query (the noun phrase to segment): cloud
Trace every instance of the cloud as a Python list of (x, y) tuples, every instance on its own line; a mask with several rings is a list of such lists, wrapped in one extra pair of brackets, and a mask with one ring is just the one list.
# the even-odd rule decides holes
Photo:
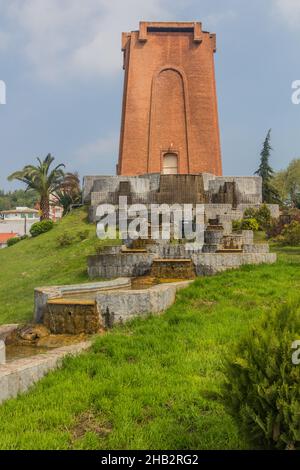
[(78, 149), (72, 160), (72, 165), (79, 167), (89, 167), (91, 172), (94, 168), (97, 172), (97, 168), (101, 168), (104, 173), (114, 173), (118, 157), (119, 136), (119, 132), (111, 132), (106, 136), (100, 138), (93, 142), (84, 145)]
[[(12, 0), (8, 2), (0, 0), (0, 17), (9, 24), (13, 33), (15, 50), (29, 65), (29, 73), (46, 81), (61, 81), (73, 79), (85, 79), (109, 77), (121, 69), (122, 59), (120, 48), (121, 44), (121, 32), (137, 29), (140, 20), (166, 20), (179, 19), (175, 16), (183, 7), (181, 0), (107, 0)], [(227, 9), (225, 12), (219, 11), (215, 14), (210, 15), (204, 20), (207, 25), (213, 27), (223, 21), (228, 21), (235, 17), (235, 12)]]
[(275, 13), (278, 18), (282, 20), (291, 28), (299, 31), (300, 15), (300, 4), (299, 0), (275, 0)]
[[(168, 2), (161, 0), (150, 0), (144, 2), (137, 0), (11, 0), (5, 4), (0, 2), (1, 16), (6, 18), (18, 32), (18, 48), (20, 52), (29, 62), (35, 73), (44, 80), (54, 81), (72, 77), (85, 78), (109, 76), (120, 68), (122, 61), (120, 49), (122, 31), (137, 29), (139, 19), (168, 19), (172, 18), (171, 10), (176, 2)], [(166, 8), (168, 4), (173, 6)]]

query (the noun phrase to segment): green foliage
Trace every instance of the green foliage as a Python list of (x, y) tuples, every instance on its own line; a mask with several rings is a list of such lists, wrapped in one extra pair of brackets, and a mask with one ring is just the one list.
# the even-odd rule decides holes
[(52, 220), (43, 220), (32, 225), (30, 229), (30, 233), (32, 237), (36, 237), (53, 229), (54, 223)]
[(266, 204), (262, 204), (258, 209), (250, 207), (245, 210), (243, 219), (239, 221), (234, 221), (232, 226), (234, 231), (245, 230), (251, 230), (255, 231), (260, 230), (264, 230), (264, 231), (268, 229), (271, 223), (271, 214), (270, 210)]
[(286, 205), (300, 208), (300, 159), (293, 159), (290, 163), (286, 169), (279, 172), (275, 174), (273, 182), (274, 186), (277, 190), (280, 195), (282, 201), (284, 201)]
[(264, 180), (262, 181), (269, 181), (272, 177), (274, 173), (274, 172), (269, 163), (271, 152), (273, 150), (270, 143), (271, 139), (271, 129), (269, 129), (269, 130), (266, 137), (264, 141), (262, 150), (260, 154), (261, 158), (259, 169), (254, 173), (259, 176)]
[(13, 246), (21, 241), (21, 238), (19, 237), (13, 237), (15, 238), (10, 238), (7, 242), (7, 246), (9, 247)]
[(51, 195), (55, 194), (60, 188), (64, 178), (64, 173), (63, 169), (66, 165), (60, 164), (53, 168), (51, 166), (55, 159), (51, 154), (48, 154), (44, 160), (37, 158), (38, 164), (37, 166), (31, 165), (26, 165), (22, 170), (15, 172), (8, 177), (8, 181), (17, 180), (26, 184), (27, 190), (32, 189), (38, 193), (40, 200), (41, 219), (49, 220), (49, 214), (50, 204), (49, 200)]
[(61, 184), (59, 188), (55, 194), (55, 200), (56, 204), (63, 207), (63, 214), (64, 216), (69, 213), (73, 205), (80, 204), (82, 200), (82, 196), (80, 184), (80, 179), (78, 173), (66, 173)]
[[(0, 264), (6, 268), (0, 271), (0, 324), (29, 322), (32, 318), (33, 313), (33, 292), (35, 287), (41, 286), (67, 284), (75, 284), (89, 281), (86, 266), (87, 255), (94, 254), (94, 242), (101, 243), (97, 238), (95, 225), (87, 223), (87, 212), (84, 208), (75, 210), (60, 221), (55, 223), (53, 229), (42, 235), (22, 242), (8, 249), (0, 250)], [(66, 231), (73, 233), (77, 239), (77, 243), (72, 244), (69, 248), (57, 249), (57, 237)], [(81, 231), (89, 231), (89, 238), (84, 242), (80, 242), (76, 234)], [(105, 240), (106, 245), (118, 243), (114, 241)]]
[(259, 225), (255, 218), (247, 218), (241, 220), (233, 221), (232, 224), (233, 231), (248, 230), (256, 231), (259, 229)]
[[(299, 266), (300, 262), (300, 249), (280, 247), (280, 261), (274, 265), (251, 266), (210, 277), (200, 277), (187, 289), (178, 292), (175, 303), (164, 315), (135, 320), (97, 337), (91, 350), (75, 358), (67, 358), (61, 368), (48, 374), (25, 394), (0, 406), (0, 449), (146, 449), (249, 449), (254, 447), (246, 441), (220, 399), (221, 386), (224, 380), (223, 359), (247, 333), (250, 325), (254, 324), (265, 312), (284, 302), (288, 291), (295, 296), (300, 288)], [(86, 256), (93, 251), (96, 239), (95, 226), (85, 223), (86, 213), (75, 210), (41, 238), (0, 252), (0, 261), (7, 269), (0, 271), (0, 323), (13, 323), (32, 318), (33, 300), (33, 287), (41, 285), (60, 285), (87, 281)], [(75, 232), (90, 226), (90, 236), (86, 243), (76, 243), (66, 250), (57, 250), (56, 236), (66, 230)]]
[(258, 170), (254, 173), (262, 178), (262, 184), (263, 202), (268, 203), (280, 203), (279, 193), (273, 185), (274, 170), (271, 167), (269, 162), (271, 155), (272, 148), (270, 143), (271, 139), (271, 128), (268, 132), (264, 142), (262, 150), (260, 154), (260, 165)]
[(278, 240), (281, 244), (289, 246), (300, 246), (300, 223), (297, 221), (292, 221), (289, 225), (285, 226), (281, 234), (278, 238)]
[(56, 238), (58, 247), (65, 247), (69, 246), (73, 244), (75, 240), (74, 236), (70, 233), (69, 232), (65, 232)]
[(300, 223), (300, 209), (290, 209), (288, 210), (284, 210), (280, 215), (279, 219), (272, 219), (266, 231), (268, 238), (272, 238), (278, 241), (282, 240), (283, 231), (287, 229), (290, 224), (295, 221)]
[(77, 241), (85, 241), (89, 239), (90, 234), (90, 230), (86, 229), (85, 230), (81, 230), (74, 234), (67, 231), (65, 231), (57, 237), (57, 245), (60, 247), (65, 247), (69, 246), (73, 244)]
[(247, 208), (244, 212), (244, 217), (245, 219), (250, 218), (256, 218), (257, 213), (257, 209), (253, 207), (251, 207)]
[(247, 230), (258, 231), (259, 229), (259, 225), (256, 219), (252, 218), (246, 218), (248, 219), (243, 219), (241, 223), (241, 229), (243, 230)]
[(255, 218), (259, 225), (259, 229), (262, 230), (266, 230), (270, 224), (271, 222), (271, 213), (269, 207), (265, 204), (264, 204), (260, 206), (260, 208), (256, 211)]
[(33, 208), (38, 200), (38, 194), (34, 191), (26, 191), (19, 189), (21, 190), (17, 190), (10, 192), (5, 192), (0, 189), (0, 211), (5, 210), (15, 209), (17, 207), (28, 207)]
[(232, 227), (233, 231), (238, 231), (242, 230), (242, 220), (234, 220), (232, 223)]
[(300, 365), (294, 365), (292, 359), (292, 345), (295, 341), (300, 339), (300, 299), (294, 302), (282, 305), (277, 311), (269, 313), (260, 324), (253, 328), (249, 334), (241, 341), (236, 350), (228, 359), (225, 370), (227, 380), (224, 386), (224, 400), (229, 411), (235, 419), (243, 434), (253, 443), (264, 448), (291, 449), (300, 449)]
[(80, 241), (83, 241), (88, 239), (90, 234), (89, 230), (82, 230), (78, 232), (77, 235)]

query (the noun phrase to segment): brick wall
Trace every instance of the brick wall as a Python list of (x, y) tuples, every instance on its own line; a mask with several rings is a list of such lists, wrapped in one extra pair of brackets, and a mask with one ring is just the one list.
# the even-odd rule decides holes
[(214, 64), (215, 36), (201, 30), (201, 23), (140, 23), (140, 30), (123, 35), (124, 66), (125, 70), (123, 106), (118, 171), (119, 175), (139, 175), (147, 173), (161, 173), (164, 152), (174, 152), (178, 157), (178, 174), (189, 174), (206, 172), (218, 175), (222, 174)]

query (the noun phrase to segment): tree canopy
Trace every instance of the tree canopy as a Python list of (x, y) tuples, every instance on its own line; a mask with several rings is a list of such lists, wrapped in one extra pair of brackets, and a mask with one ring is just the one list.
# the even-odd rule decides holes
[(21, 170), (15, 172), (8, 177), (10, 181), (15, 179), (26, 184), (26, 191), (33, 189), (38, 193), (41, 213), (41, 219), (49, 219), (50, 205), (50, 195), (55, 195), (56, 191), (58, 191), (64, 178), (64, 173), (63, 169), (66, 165), (60, 164), (54, 167), (51, 167), (55, 159), (51, 154), (48, 154), (44, 160), (37, 158), (38, 163), (36, 166), (32, 165), (27, 165)]

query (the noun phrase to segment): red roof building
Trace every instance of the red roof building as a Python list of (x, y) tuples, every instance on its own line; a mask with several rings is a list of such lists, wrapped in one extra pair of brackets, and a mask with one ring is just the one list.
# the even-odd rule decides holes
[(14, 233), (0, 233), (0, 249), (3, 248), (5, 248), (9, 239), (14, 238), (18, 236), (18, 234)]

